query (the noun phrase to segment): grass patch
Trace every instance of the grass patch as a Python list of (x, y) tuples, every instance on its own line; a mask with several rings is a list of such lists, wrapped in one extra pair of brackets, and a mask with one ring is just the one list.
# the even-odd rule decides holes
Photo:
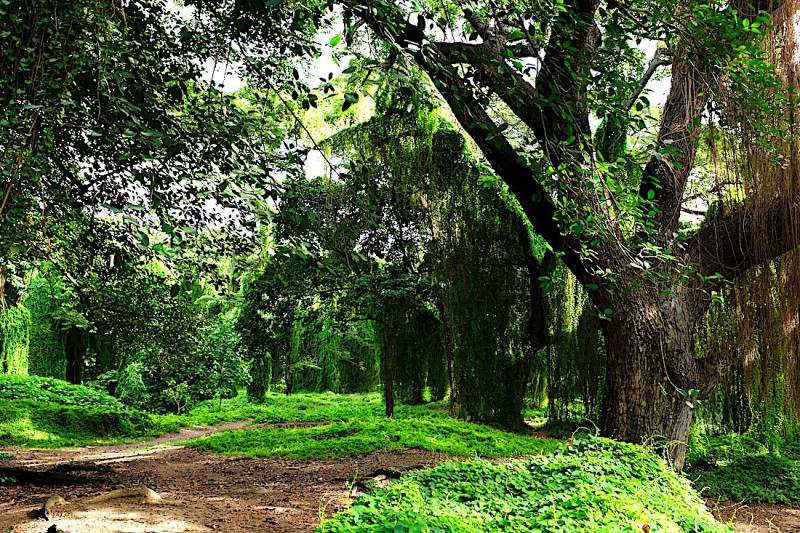
[(64, 405), (49, 402), (43, 403), (27, 400), (0, 400), (0, 445), (17, 445), (50, 448), (121, 442), (156, 435), (164, 430), (153, 415), (140, 411)]
[(544, 440), (520, 434), (509, 433), (489, 427), (450, 419), (442, 414), (431, 413), (428, 417), (387, 419), (378, 417), (307, 428), (270, 428), (230, 431), (194, 440), (187, 445), (221, 454), (254, 457), (280, 457), (294, 459), (327, 459), (353, 456), (380, 450), (392, 450), (416, 448), (460, 456), (473, 457), (517, 457), (551, 452), (562, 444), (558, 441)]
[(105, 393), (84, 386), (70, 384), (62, 380), (32, 376), (0, 375), (0, 399), (9, 400), (27, 400), (46, 403), (50, 402), (67, 406), (90, 407), (119, 410), (126, 409), (116, 398)]
[(428, 470), (414, 472), (388, 487), (358, 498), (349, 509), (322, 523), (317, 531), (321, 533), (386, 532), (426, 532), (569, 531), (605, 532), (611, 531), (706, 532), (733, 532), (730, 526), (716, 522), (686, 480), (668, 469), (662, 461), (637, 446), (618, 443), (606, 439), (590, 438), (579, 441), (548, 456), (505, 463), (493, 463), (481, 460), (470, 462), (453, 462)]

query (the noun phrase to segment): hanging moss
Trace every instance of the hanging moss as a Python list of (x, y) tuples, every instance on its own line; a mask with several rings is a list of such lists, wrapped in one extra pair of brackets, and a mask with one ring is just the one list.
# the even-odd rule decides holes
[(574, 277), (562, 263), (556, 269), (554, 290), (550, 294), (548, 300), (550, 330), (550, 342), (547, 354), (548, 375), (547, 379), (549, 415), (550, 422), (570, 422), (590, 420), (598, 424), (605, 364), (604, 360), (597, 312), (591, 304), (586, 293)]
[(28, 366), (29, 374), (60, 379), (66, 379), (65, 335), (58, 320), (53, 317), (60, 304), (60, 299), (63, 294), (63, 287), (58, 279), (50, 279), (36, 272), (31, 279), (26, 296), (23, 301), (25, 306), (30, 312), (30, 344)]
[(28, 358), (30, 338), (30, 313), (23, 305), (17, 305), (0, 312), (0, 373), (5, 374), (24, 375), (28, 374)]
[(443, 330), (443, 324), (430, 308), (421, 308), (407, 315), (406, 320), (401, 326), (395, 339), (395, 389), (398, 401), (408, 404), (419, 404), (424, 401), (423, 392), (429, 386), (431, 390), (431, 400), (441, 400), (446, 393), (447, 384)]

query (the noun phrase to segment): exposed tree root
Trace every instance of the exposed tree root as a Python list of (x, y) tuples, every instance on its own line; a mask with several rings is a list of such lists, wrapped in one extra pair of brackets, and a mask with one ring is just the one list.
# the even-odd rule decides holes
[(43, 518), (49, 521), (53, 521), (53, 510), (52, 508), (56, 505), (61, 505), (67, 502), (60, 496), (52, 496), (47, 499), (42, 508), (31, 512), (30, 515), (33, 518)]
[(115, 499), (130, 497), (142, 497), (146, 503), (152, 504), (161, 502), (162, 500), (161, 496), (153, 490), (143, 486), (139, 486), (141, 487), (118, 489), (92, 499), (87, 502), (89, 504), (95, 504), (104, 502)]
[(107, 473), (111, 471), (111, 467), (104, 465), (100, 465), (90, 462), (72, 462), (60, 464), (50, 469), (47, 472), (52, 472), (63, 473), (80, 471), (89, 472), (100, 472)]

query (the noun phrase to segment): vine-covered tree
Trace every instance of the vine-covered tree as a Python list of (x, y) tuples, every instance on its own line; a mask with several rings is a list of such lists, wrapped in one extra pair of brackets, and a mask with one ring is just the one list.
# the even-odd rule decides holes
[[(768, 1), (698, 2), (577, 0), (564, 2), (477, 3), (458, 6), (464, 25), (450, 25), (435, 7), (410, 15), (394, 3), (356, 2), (346, 4), (396, 51), (413, 58), (428, 74), (493, 167), (513, 191), (534, 226), (589, 291), (593, 303), (606, 318), (603, 326), (608, 358), (603, 414), (604, 432), (619, 439), (639, 442), (655, 436), (676, 444), (670, 451), (674, 466), (681, 468), (693, 412), (692, 395), (706, 393), (720, 380), (722, 364), (716, 357), (695, 358), (692, 339), (698, 322), (726, 281), (736, 283), (753, 270), (797, 247), (794, 167), (773, 163), (777, 157), (788, 161), (795, 149), (791, 115), (794, 105), (794, 3)], [(704, 123), (718, 133), (714, 142), (730, 144), (726, 154), (747, 153), (747, 160), (719, 157), (718, 181), (721, 204), (702, 226), (684, 232), (679, 224), (685, 191), (692, 176)], [(633, 109), (648, 78), (667, 57), (671, 67), (671, 85), (650, 160), (643, 167), (633, 166), (624, 142), (636, 121)], [(665, 44), (638, 81), (619, 64), (634, 58), (627, 42), (644, 38)], [(531, 146), (520, 146), (493, 115), (491, 105), (499, 99), (531, 135)], [(432, 30), (438, 22), (455, 38), (442, 41)], [(593, 130), (591, 115), (604, 121)], [(782, 110), (776, 116), (765, 112), (771, 107)]]
[[(692, 343), (698, 322), (729, 282), (739, 286), (755, 272), (768, 271), (771, 260), (794, 283), (791, 252), (797, 245), (794, 117), (795, 113), (795, 3), (790, 0), (677, 1), (673, 0), (594, 0), (435, 2), (414, 3), (346, 0), (339, 3), (344, 13), (345, 43), (353, 44), (365, 25), (386, 44), (386, 62), (374, 61), (367, 68), (389, 67), (409, 75), (410, 61), (426, 72), (466, 132), (519, 201), (530, 222), (582, 284), (601, 317), (607, 355), (607, 372), (602, 413), (604, 434), (636, 443), (656, 436), (670, 444), (673, 465), (682, 467), (695, 396), (708, 394), (728, 368), (717, 356), (696, 357)], [(682, 226), (680, 221), (704, 132), (710, 130), (709, 150), (714, 153), (714, 191), (720, 199), (701, 225)], [(648, 120), (643, 92), (656, 70), (669, 64), (670, 88), (652, 146), (626, 144), (630, 134), (647, 130)], [(649, 64), (630, 43), (645, 39), (659, 46)], [(796, 348), (771, 352), (789, 369), (796, 359)], [(796, 312), (785, 311), (780, 320), (795, 320)], [(799, 389), (791, 371), (787, 386)]]

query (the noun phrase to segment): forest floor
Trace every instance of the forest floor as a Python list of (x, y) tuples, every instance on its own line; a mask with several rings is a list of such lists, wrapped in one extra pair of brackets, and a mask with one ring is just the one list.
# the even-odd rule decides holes
[[(247, 420), (208, 428), (190, 428), (148, 441), (131, 444), (63, 449), (10, 448), (5, 451), (16, 457), (5, 465), (45, 471), (61, 468), (73, 473), (82, 472), (88, 477), (102, 477), (101, 481), (71, 486), (43, 487), (32, 485), (4, 486), (0, 500), (0, 532), (39, 533), (51, 525), (44, 520), (29, 517), (51, 496), (62, 496), (67, 502), (54, 507), (54, 522), (67, 533), (96, 532), (147, 532), (158, 533), (196, 531), (248, 532), (312, 532), (322, 519), (345, 508), (367, 488), (388, 483), (396, 474), (441, 463), (454, 458), (450, 455), (415, 449), (373, 452), (362, 456), (331, 460), (299, 460), (229, 457), (171, 444), (227, 430), (254, 427)], [(737, 532), (800, 532), (800, 510), (781, 505), (761, 504), (746, 505), (709, 500), (708, 504), (719, 520), (733, 521)], [(116, 498), (98, 502), (92, 500), (117, 489), (147, 486), (161, 496), (161, 501), (149, 504), (142, 496)]]
[[(108, 481), (71, 486), (47, 487), (16, 485), (4, 487), (0, 496), (0, 532), (41, 533), (50, 525), (45, 521), (28, 517), (52, 495), (62, 496), (67, 503), (54, 507), (55, 523), (67, 533), (98, 532), (146, 532), (159, 533), (193, 531), (252, 532), (312, 532), (322, 518), (345, 508), (368, 486), (380, 485), (397, 473), (432, 466), (452, 458), (444, 454), (421, 450), (381, 451), (350, 458), (321, 461), (229, 457), (167, 444), (247, 426), (248, 422), (235, 422), (212, 428), (191, 429), (136, 444), (48, 450), (12, 448), (4, 450), (15, 457), (6, 466), (45, 470), (68, 464), (71, 470), (90, 462), (93, 469), (86, 476), (101, 476)], [(144, 485), (162, 496), (161, 502), (148, 503), (141, 497), (118, 498), (96, 503), (92, 499), (117, 489)]]

